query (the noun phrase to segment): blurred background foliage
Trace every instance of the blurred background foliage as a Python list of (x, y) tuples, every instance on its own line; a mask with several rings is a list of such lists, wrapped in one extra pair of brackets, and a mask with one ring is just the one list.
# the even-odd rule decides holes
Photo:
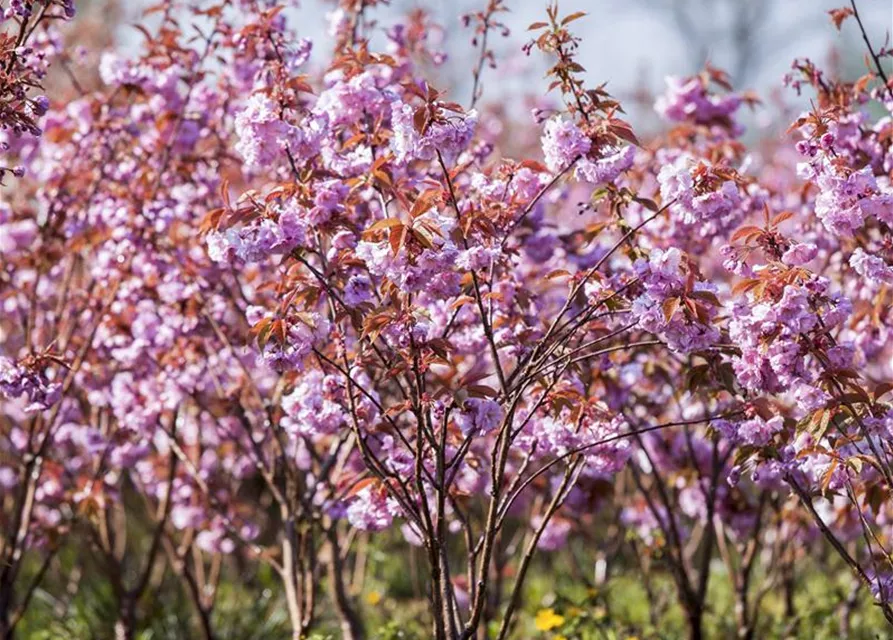
[[(643, 583), (633, 544), (625, 544), (613, 561), (611, 574), (596, 582), (598, 558), (583, 543), (568, 551), (539, 554), (526, 585), (523, 608), (512, 637), (520, 639), (583, 640), (669, 640), (686, 637), (687, 630), (671, 576), (655, 563)], [(761, 604), (758, 638), (804, 638), (830, 640), (842, 637), (846, 631), (852, 639), (883, 638), (883, 617), (863, 591), (854, 594), (851, 574), (835, 560), (818, 558), (808, 574), (797, 577), (791, 611), (787, 611), (781, 590), (768, 594)], [(109, 584), (93, 564), (98, 561), (87, 548), (72, 545), (62, 550), (23, 620), (19, 637), (31, 640), (112, 640), (116, 605)], [(377, 535), (374, 543), (360, 539), (367, 561), (354, 593), (360, 604), (370, 638), (382, 640), (423, 640), (431, 637), (424, 592), (424, 560), (418, 548), (408, 551), (398, 531), (391, 537)], [(212, 623), (218, 640), (289, 640), (291, 636), (279, 579), (266, 568), (240, 567), (235, 556), (224, 561)], [(153, 587), (142, 602), (138, 640), (189, 640), (195, 637), (195, 612), (181, 582), (168, 571), (159, 571)], [(715, 563), (710, 584), (709, 609), (705, 618), (705, 638), (735, 638), (733, 593), (723, 563)], [(339, 639), (336, 616), (322, 608), (318, 632), (310, 637), (315, 640)]]

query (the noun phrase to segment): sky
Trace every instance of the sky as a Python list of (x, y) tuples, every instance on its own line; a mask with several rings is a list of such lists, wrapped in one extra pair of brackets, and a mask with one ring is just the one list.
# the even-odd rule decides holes
[[(573, 29), (582, 39), (578, 60), (586, 69), (589, 87), (608, 82), (608, 90), (625, 105), (634, 124), (647, 126), (651, 108), (636, 108), (631, 98), (644, 88), (652, 95), (663, 91), (665, 76), (691, 74), (699, 69), (704, 56), (714, 65), (734, 73), (736, 65), (733, 15), (744, 10), (760, 11), (754, 32), (752, 51), (747, 56), (749, 73), (736, 79), (736, 89), (753, 89), (765, 100), (782, 95), (787, 103), (806, 108), (808, 102), (782, 87), (782, 79), (795, 57), (808, 57), (825, 68), (833, 51), (838, 55), (841, 68), (853, 78), (863, 75), (865, 48), (855, 21), (847, 20), (839, 33), (830, 22), (827, 10), (848, 4), (849, 0), (558, 0), (561, 14), (585, 11), (588, 16), (573, 23)], [(499, 17), (511, 30), (509, 37), (490, 39), (500, 65), (497, 71), (488, 70), (484, 77), (484, 101), (502, 100), (508, 103), (520, 93), (543, 93), (547, 85), (543, 75), (548, 63), (540, 53), (527, 57), (520, 49), (530, 38), (527, 25), (544, 18), (547, 0), (503, 0), (509, 11)], [(444, 27), (443, 48), (452, 59), (444, 68), (452, 77), (433, 79), (438, 86), (450, 85), (452, 98), (466, 104), (470, 90), (469, 71), (478, 54), (470, 47), (470, 31), (460, 25), (461, 14), (483, 8), (488, 0), (391, 0), (390, 5), (369, 11), (383, 28), (390, 25), (412, 8), (423, 7)], [(311, 64), (322, 65), (328, 52), (326, 14), (337, 4), (331, 0), (300, 0), (300, 7), (289, 16), (300, 37), (311, 37), (316, 45)], [(863, 20), (875, 49), (882, 46), (893, 29), (893, 0), (856, 0)], [(688, 9), (683, 13), (698, 37), (681, 33), (673, 16), (673, 8), (680, 5)], [(124, 30), (128, 37), (137, 38), (135, 30)], [(887, 65), (893, 76), (893, 61)]]
[[(779, 85), (793, 58), (807, 56), (818, 62), (824, 61), (834, 46), (846, 54), (846, 63), (859, 69), (863, 50), (856, 23), (848, 20), (839, 34), (831, 24), (826, 10), (846, 4), (848, 0), (560, 0), (559, 7), (563, 14), (584, 10), (590, 15), (574, 23), (574, 29), (583, 39), (579, 58), (593, 83), (607, 82), (616, 94), (632, 91), (643, 82), (654, 89), (662, 86), (665, 75), (691, 73), (693, 46), (674, 26), (670, 8), (676, 1), (690, 6), (689, 14), (707, 41), (707, 55), (713, 64), (731, 70), (734, 66), (732, 37), (729, 32), (730, 14), (745, 5), (755, 7), (762, 3), (766, 5), (766, 17), (755, 31), (757, 44), (752, 60), (754, 72), (745, 77), (746, 87), (763, 92)], [(420, 6), (429, 10), (446, 27), (446, 50), (459, 60), (468, 55), (469, 38), (458, 23), (458, 15), (486, 4), (484, 0), (393, 0), (390, 8), (375, 10), (383, 23), (410, 8)], [(546, 0), (504, 0), (511, 11), (501, 17), (513, 33), (495, 44), (503, 59), (524, 57), (519, 48), (528, 40), (527, 25), (544, 17)], [(860, 0), (858, 4), (863, 20), (875, 46), (879, 47), (893, 28), (893, 0)], [(332, 4), (318, 0), (305, 0), (295, 18), (298, 31), (310, 36), (325, 32), (325, 15)], [(500, 79), (528, 84), (541, 80), (542, 68), (524, 69), (519, 60), (507, 65)]]

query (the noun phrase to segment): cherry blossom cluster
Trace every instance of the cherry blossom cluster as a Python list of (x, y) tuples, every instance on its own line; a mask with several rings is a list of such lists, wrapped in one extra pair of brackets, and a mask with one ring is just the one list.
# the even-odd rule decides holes
[[(65, 545), (87, 544), (114, 600), (116, 637), (136, 638), (147, 613), (142, 606), (159, 575), (177, 578), (195, 611), (197, 631), (212, 639), (219, 576), (266, 565), (279, 582), (283, 609), (295, 639), (307, 636), (335, 618), (344, 638), (369, 637), (355, 587), (369, 557), (363, 545), (386, 543), (422, 558), (426, 623), (437, 640), (515, 634), (527, 576), (540, 554), (573, 554), (578, 539), (603, 567), (620, 567), (619, 549), (631, 549), (647, 586), (656, 565), (669, 574), (692, 637), (702, 637), (715, 561), (722, 561), (736, 599), (735, 625), (742, 638), (758, 634), (760, 600), (779, 581), (791, 592), (812, 551), (845, 565), (893, 625), (891, 509), (893, 439), (890, 285), (893, 281), (893, 90), (883, 71), (889, 50), (869, 51), (876, 65), (855, 82), (827, 75), (809, 61), (796, 61), (786, 83), (814, 100), (785, 133), (748, 149), (744, 123), (759, 101), (711, 66), (694, 77), (670, 79), (654, 107), (667, 129), (643, 142), (605, 87), (588, 87), (573, 24), (585, 14), (562, 15), (551, 5), (522, 50), (547, 62), (548, 92), (524, 121), (486, 101), (495, 36), (508, 37), (499, 0), (464, 18), (477, 56), (466, 101), (458, 88), (436, 87), (432, 70), (447, 63), (438, 27), (420, 10), (389, 22), (375, 12), (381, 2), (344, 0), (329, 14), (329, 38), (303, 33), (298, 3), (252, 0), (198, 3), (169, 0), (153, 7), (138, 52), (97, 51), (95, 69), (71, 68), (57, 22), (75, 17), (72, 1), (0, 3), (0, 178), (11, 173), (0, 203), (0, 635), (11, 636)], [(40, 94), (63, 59), (69, 89)], [(142, 543), (127, 533), (136, 527), (149, 531)]]

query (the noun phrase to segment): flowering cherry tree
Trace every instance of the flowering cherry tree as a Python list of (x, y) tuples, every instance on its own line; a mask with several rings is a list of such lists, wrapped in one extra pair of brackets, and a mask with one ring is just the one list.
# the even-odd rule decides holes
[[(268, 571), (291, 638), (329, 632), (357, 640), (373, 634), (361, 599), (371, 549), (390, 549), (389, 563), (421, 558), (423, 625), (435, 639), (526, 637), (528, 587), (544, 555), (595, 566), (593, 589), (630, 570), (646, 591), (652, 626), (669, 606), (679, 607), (689, 638), (704, 638), (712, 607), (710, 583), (726, 580), (735, 609), (728, 622), (740, 638), (761, 637), (768, 593), (784, 593), (785, 619), (796, 625), (798, 580), (817, 569), (851, 574), (852, 595), (840, 600), (841, 633), (847, 633), (862, 592), (893, 625), (890, 513), (893, 463), (889, 328), (893, 210), (893, 90), (884, 68), (892, 52), (869, 41), (856, 3), (830, 12), (835, 27), (857, 29), (868, 51), (866, 75), (853, 81), (829, 75), (809, 60), (796, 60), (784, 84), (812, 101), (785, 133), (750, 146), (743, 117), (760, 99), (735, 90), (719, 68), (669, 81), (654, 105), (666, 129), (642, 141), (606, 87), (587, 85), (574, 30), (584, 13), (566, 15), (550, 4), (522, 50), (546, 64), (547, 91), (523, 117), (488, 105), (496, 38), (509, 36), (502, 0), (491, 0), (460, 20), (473, 36), (467, 104), (432, 79), (447, 60), (430, 17), (420, 10), (387, 24), (373, 0), (343, 0), (329, 15), (330, 38), (305, 38), (296, 2), (264, 0), (164, 1), (148, 9), (138, 52), (81, 50), (63, 35), (76, 12), (71, 0), (11, 0), (0, 4), (0, 387), (0, 635), (12, 638), (35, 610), (34, 594), (59, 592), (54, 612), (63, 618), (85, 574), (109, 593), (113, 615), (103, 633), (130, 640), (153, 622), (153, 593), (182, 592), (191, 611), (191, 632), (210, 639), (227, 633), (218, 602), (232, 583), (252, 589)], [(577, 631), (576, 622), (550, 608), (535, 616), (535, 629)], [(675, 604), (659, 597), (660, 574), (670, 577)]]

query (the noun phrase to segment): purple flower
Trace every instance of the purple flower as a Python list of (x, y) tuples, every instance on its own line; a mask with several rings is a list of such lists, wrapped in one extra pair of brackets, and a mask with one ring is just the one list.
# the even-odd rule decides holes
[(322, 130), (321, 125), (310, 118), (300, 129), (285, 122), (282, 118), (279, 107), (266, 93), (255, 93), (248, 100), (245, 108), (235, 118), (235, 128), (238, 138), (234, 148), (244, 158), (246, 167), (250, 170), (258, 170), (274, 166), (285, 158), (285, 151), (289, 150), (298, 161), (311, 156), (318, 152)]
[(861, 248), (856, 248), (850, 258), (849, 263), (852, 268), (859, 274), (875, 284), (888, 284), (893, 283), (893, 267), (889, 266), (883, 259), (877, 256), (868, 254)]
[(455, 421), (464, 436), (483, 436), (496, 429), (501, 423), (504, 413), (502, 407), (494, 400), (483, 398), (468, 398), (459, 412), (455, 415)]
[(794, 267), (803, 265), (813, 260), (818, 253), (818, 249), (816, 245), (811, 243), (795, 243), (782, 255), (782, 262), (787, 265)]
[(41, 116), (45, 115), (48, 111), (50, 107), (50, 102), (46, 95), (39, 95), (32, 99), (34, 111), (36, 116)]
[[(555, 516), (553, 516), (546, 525), (537, 544), (537, 548), (546, 551), (556, 551), (562, 548), (566, 545), (568, 536), (571, 530), (571, 523), (568, 519)], [(537, 516), (531, 522), (531, 528), (538, 529), (542, 523), (542, 516)]]
[(381, 531), (391, 526), (394, 517), (399, 515), (399, 509), (396, 502), (392, 498), (388, 497), (384, 488), (370, 485), (363, 488), (353, 497), (346, 511), (348, 520), (352, 526), (365, 531)]
[(754, 446), (761, 447), (767, 445), (775, 434), (779, 433), (782, 429), (784, 420), (781, 416), (775, 416), (768, 421), (755, 417), (743, 422), (738, 425), (737, 435), (741, 443)]
[(654, 107), (658, 114), (670, 121), (681, 122), (689, 122), (708, 125), (719, 124), (729, 126), (731, 135), (740, 135), (744, 129), (730, 120), (742, 103), (741, 97), (734, 93), (722, 96), (708, 93), (704, 81), (699, 77), (688, 78), (666, 77), (667, 92), (656, 100)]
[(585, 158), (581, 159), (577, 164), (575, 170), (575, 178), (597, 185), (610, 183), (616, 180), (620, 174), (629, 169), (633, 164), (635, 157), (635, 147), (627, 146), (595, 161)]
[(555, 174), (567, 168), (574, 159), (589, 152), (591, 145), (591, 140), (578, 128), (574, 122), (559, 116), (550, 119), (546, 122), (541, 140), (542, 147), (547, 167)]
[(352, 306), (359, 305), (372, 299), (372, 283), (368, 276), (360, 274), (352, 276), (345, 285), (343, 294), (345, 304)]
[(414, 119), (415, 109), (410, 105), (397, 100), (391, 107), (393, 130), (391, 145), (397, 162), (402, 164), (414, 160), (433, 160), (439, 151), (447, 163), (453, 163), (461, 152), (467, 149), (474, 136), (478, 119), (477, 111), (473, 110), (463, 114), (446, 112), (442, 120), (436, 120), (428, 124), (423, 134), (416, 129)]
[(61, 384), (57, 382), (51, 382), (48, 378), (46, 372), (37, 366), (27, 366), (0, 355), (0, 393), (12, 399), (23, 397), (27, 400), (28, 404), (25, 408), (25, 412), (35, 412), (45, 410), (60, 400), (61, 394)]

